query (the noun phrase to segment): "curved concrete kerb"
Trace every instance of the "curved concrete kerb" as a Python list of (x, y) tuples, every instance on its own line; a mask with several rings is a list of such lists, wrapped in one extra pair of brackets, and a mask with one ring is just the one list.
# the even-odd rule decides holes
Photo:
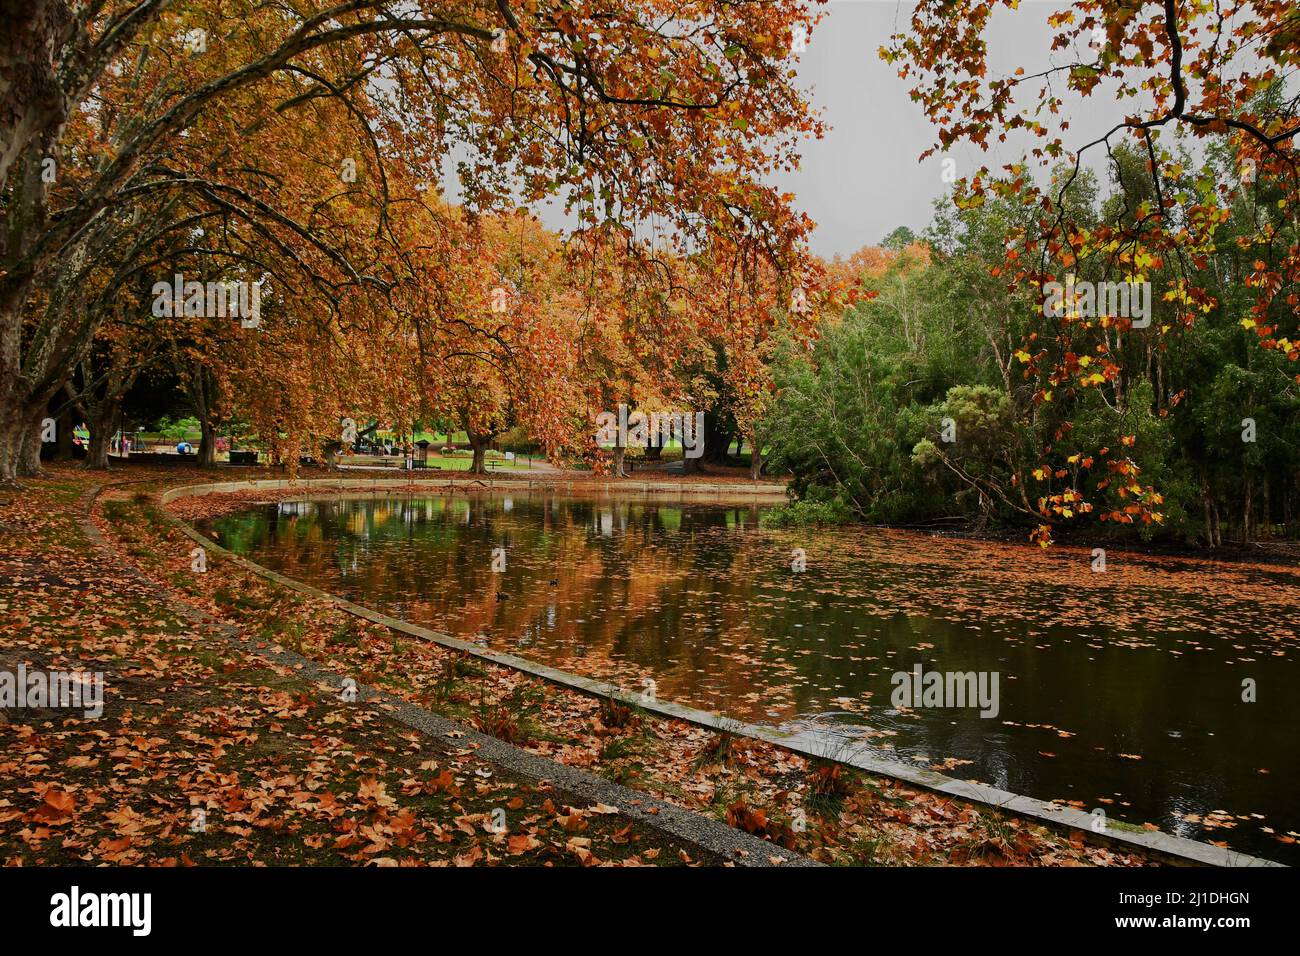
[(386, 479), (340, 478), (322, 479), (257, 479), (189, 485), (168, 490), (160, 497), (164, 505), (180, 497), (259, 490), (276, 491), (301, 489), (305, 495), (328, 492), (431, 493), (468, 490), (550, 491), (572, 495), (598, 495), (616, 497), (647, 497), (652, 499), (691, 500), (695, 499), (742, 504), (758, 501), (776, 503), (788, 500), (785, 486), (759, 482), (714, 483), (622, 480), (612, 481), (585, 481), (525, 478), (469, 477)]
[[(395, 721), (431, 737), (456, 739), (458, 747), (474, 748), (478, 756), (573, 797), (614, 808), (625, 817), (703, 850), (732, 865), (748, 868), (785, 867), (819, 867), (823, 864), (716, 820), (577, 768), (537, 755), (431, 712), (378, 687), (352, 682), (356, 702), (375, 705)], [(194, 625), (247, 651), (273, 659), (305, 678), (334, 692), (345, 686), (342, 677), (326, 665), (280, 645), (255, 638), (183, 601), (177, 603), (176, 612)], [(104, 486), (93, 486), (79, 498), (79, 524), (88, 542), (109, 560), (123, 559), (97, 527), (89, 508)], [(160, 599), (170, 600), (175, 594), (128, 561), (127, 572)], [(191, 537), (221, 551), (170, 515), (166, 516)], [(146, 480), (119, 482), (115, 487), (142, 483)]]
[[(167, 515), (188, 537), (252, 572), (389, 629), (441, 645), (588, 694), (615, 699), (660, 716), (762, 740), (803, 756), (834, 761), (920, 788), (983, 805), (1058, 828), (1079, 832), (1088, 840), (1128, 850), (1138, 850), (1173, 864), (1223, 866), (1282, 866), (1277, 863), (1160, 831), (1128, 830), (1084, 812), (991, 787), (952, 778), (930, 770), (879, 758), (863, 744), (847, 742), (808, 732), (784, 732), (772, 727), (746, 723), (669, 701), (653, 699), (598, 680), (571, 674), (510, 654), (496, 651), (383, 614), (280, 574), (230, 552), (175, 517)], [(302, 487), (305, 496), (331, 490), (399, 493), (482, 487), (492, 489), (523, 488), (566, 490), (564, 483), (516, 480), (413, 482), (382, 480), (319, 479), (296, 482), (269, 480), (184, 486), (166, 491), (160, 498), (164, 505), (183, 497), (228, 492)], [(689, 497), (702, 486), (657, 482), (609, 482), (610, 490)], [(705, 495), (743, 500), (750, 486), (720, 485)], [(590, 492), (594, 483), (570, 483)]]

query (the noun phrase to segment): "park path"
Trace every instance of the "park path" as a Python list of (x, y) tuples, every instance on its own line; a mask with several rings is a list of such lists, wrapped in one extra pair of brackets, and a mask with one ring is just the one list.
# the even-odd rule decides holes
[(0, 863), (57, 864), (351, 863), (456, 865), (507, 864), (655, 865), (803, 863), (802, 859), (725, 825), (517, 748), (361, 684), (344, 688), (341, 676), (279, 645), (215, 618), (133, 568), (130, 557), (104, 539), (90, 517), (95, 477), (67, 470), (0, 499), (0, 621), (0, 670), (90, 670), (105, 674), (105, 712), (96, 718), (65, 709), (0, 711)]

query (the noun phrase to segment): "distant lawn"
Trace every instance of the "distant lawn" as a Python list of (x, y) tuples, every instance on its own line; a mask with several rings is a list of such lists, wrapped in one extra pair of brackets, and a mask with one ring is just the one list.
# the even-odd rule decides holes
[[(450, 456), (444, 456), (440, 454), (430, 454), (426, 467), (415, 471), (468, 471), (472, 464), (472, 453), (463, 453)], [(529, 471), (529, 461), (521, 456), (513, 461), (508, 461), (498, 454), (489, 453), (486, 459), (489, 471)], [(339, 458), (340, 464), (351, 465), (373, 465), (383, 461), (402, 462), (402, 458), (390, 456), (385, 458), (379, 456), (354, 455)], [(540, 457), (534, 455), (534, 461), (542, 461)], [(399, 466), (391, 470), (402, 470)]]
[[(458, 456), (436, 456), (430, 455), (426, 470), (468, 471), (472, 463), (472, 455)], [(530, 470), (528, 460), (517, 457), (514, 461), (508, 461), (503, 458), (494, 456), (488, 456), (487, 463), (489, 471), (499, 470), (504, 471)]]

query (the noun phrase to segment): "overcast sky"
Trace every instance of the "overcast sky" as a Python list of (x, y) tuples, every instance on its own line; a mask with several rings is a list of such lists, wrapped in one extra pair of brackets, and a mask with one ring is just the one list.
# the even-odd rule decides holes
[[(913, 4), (904, 0), (832, 0), (823, 8), (827, 13), (799, 58), (799, 81), (831, 128), (825, 139), (805, 141), (801, 170), (775, 178), (774, 183), (796, 196), (796, 204), (817, 223), (811, 250), (824, 257), (845, 256), (865, 245), (876, 245), (894, 228), (904, 224), (919, 233), (931, 220), (934, 200), (951, 188), (942, 180), (942, 154), (918, 163), (918, 156), (934, 142), (934, 128), (908, 96), (909, 83), (877, 55), (892, 34), (907, 29)], [(1023, 0), (1018, 11), (999, 10), (989, 25), (990, 75), (1009, 75), (1019, 65), (1031, 74), (1077, 58), (1065, 52), (1051, 55), (1047, 17), (1061, 5), (1053, 0)], [(1135, 108), (1133, 100), (1120, 107), (1100, 89), (1097, 94), (1071, 108), (1067, 148), (1089, 142)], [(959, 143), (946, 155), (956, 161), (956, 176), (966, 176), (985, 163), (993, 169), (1022, 158), (1028, 139), (1018, 138), (993, 146), (988, 153)], [(557, 204), (535, 209), (547, 225), (562, 229), (567, 223)], [(1097, 169), (1104, 153), (1094, 150), (1097, 156), (1085, 164)], [(454, 174), (446, 177), (455, 198)], [(1025, 95), (1037, 94), (1036, 83)]]
[[(908, 225), (918, 232), (930, 220), (932, 201), (945, 190), (938, 157), (919, 165), (917, 157), (933, 141), (933, 129), (918, 106), (908, 98), (906, 83), (878, 56), (877, 49), (908, 22), (911, 4), (884, 1), (836, 0), (828, 4), (826, 17), (813, 33), (799, 62), (799, 80), (832, 129), (824, 139), (806, 142), (801, 171), (777, 178), (778, 184), (796, 195), (796, 204), (818, 224), (812, 243), (813, 251), (824, 256), (846, 255), (865, 245), (876, 244), (897, 225)], [(952, 154), (959, 162), (963, 157), (959, 151)]]
[[(942, 180), (941, 154), (918, 164), (918, 156), (935, 141), (934, 129), (907, 93), (912, 82), (899, 79), (895, 67), (882, 62), (877, 52), (893, 33), (907, 29), (913, 4), (896, 0), (830, 0), (824, 20), (811, 37), (799, 63), (799, 80), (832, 127), (825, 139), (806, 142), (801, 171), (775, 180), (797, 196), (797, 205), (818, 224), (812, 243), (813, 251), (826, 257), (848, 254), (865, 245), (878, 243), (894, 228), (903, 224), (918, 232), (932, 219), (932, 202), (949, 188)], [(1002, 11), (993, 19), (989, 33), (991, 73), (1011, 73), (1019, 65), (1031, 73), (1073, 58), (1062, 53), (1049, 57), (1050, 33), (1045, 20), (1060, 4), (1043, 0), (1026, 0), (1017, 11)], [(1131, 104), (1122, 109), (1106, 96), (1095, 96), (1072, 110), (1067, 146), (1084, 144), (1118, 121)], [(1027, 140), (1020, 139), (982, 153), (976, 148), (958, 145), (948, 154), (957, 164), (957, 176), (964, 176), (986, 163), (993, 167), (1019, 159)]]

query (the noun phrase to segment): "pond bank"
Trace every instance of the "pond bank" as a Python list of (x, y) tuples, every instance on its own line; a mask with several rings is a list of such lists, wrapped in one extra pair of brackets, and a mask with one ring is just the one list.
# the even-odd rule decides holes
[(656, 498), (683, 499), (697, 496), (720, 501), (786, 501), (785, 485), (762, 482), (659, 481), (585, 479), (576, 479), (563, 473), (546, 477), (516, 478), (461, 476), (432, 479), (423, 476), (399, 479), (320, 478), (286, 479), (247, 479), (189, 485), (166, 492), (162, 503), (167, 504), (181, 497), (192, 497), (214, 493), (229, 494), (263, 491), (281, 493), (322, 493), (368, 491), (384, 494), (415, 492), (435, 493), (476, 490), (539, 490), (562, 491), (568, 494), (619, 495), (642, 495)]
[[(45, 477), (0, 497), (0, 518), (13, 534), (0, 552), (0, 609), (10, 626), (0, 649), (0, 669), (88, 670), (105, 675), (103, 714), (93, 717), (59, 708), (0, 710), (0, 862), (11, 865), (340, 865), (692, 865), (800, 863), (755, 839), (578, 773), (551, 773), (555, 766), (395, 701), (367, 695), (361, 683), (355, 700), (343, 700), (335, 674), (249, 628), (246, 620), (222, 621), (168, 581), (147, 577), (123, 551), (141, 545), (129, 528), (129, 545), (91, 520), (96, 484), (125, 476), (55, 468)], [(115, 494), (123, 505), (173, 476), (133, 469)], [(167, 525), (160, 522), (149, 535), (154, 548), (168, 549)], [(622, 807), (608, 803), (612, 795), (641, 803)]]
[[(684, 720), (719, 733), (743, 735), (775, 745), (806, 758), (834, 758), (841, 763), (951, 797), (1006, 808), (1024, 817), (1058, 827), (1083, 827), (1091, 840), (1112, 841), (1167, 859), (1223, 865), (1259, 865), (1262, 861), (1221, 848), (1161, 833), (1151, 833), (1108, 823), (1101, 834), (1093, 832), (1098, 817), (1065, 807), (958, 780), (925, 769), (881, 760), (866, 752), (828, 744), (824, 738), (808, 734), (789, 734), (758, 725), (745, 724), (703, 711), (645, 699), (638, 694), (509, 655), (485, 650), (477, 645), (373, 611), (251, 564), (247, 568), (372, 623), (501, 665), (589, 694), (619, 700), (663, 717)], [(275, 498), (304, 491), (274, 482), (258, 486)], [(388, 483), (371, 490), (384, 493), (406, 490), (406, 482)], [(170, 501), (190, 496), (186, 489), (172, 489), (164, 495)], [(219, 490), (211, 485), (196, 488), (204, 494)], [(243, 491), (256, 493), (259, 489), (244, 487)]]

